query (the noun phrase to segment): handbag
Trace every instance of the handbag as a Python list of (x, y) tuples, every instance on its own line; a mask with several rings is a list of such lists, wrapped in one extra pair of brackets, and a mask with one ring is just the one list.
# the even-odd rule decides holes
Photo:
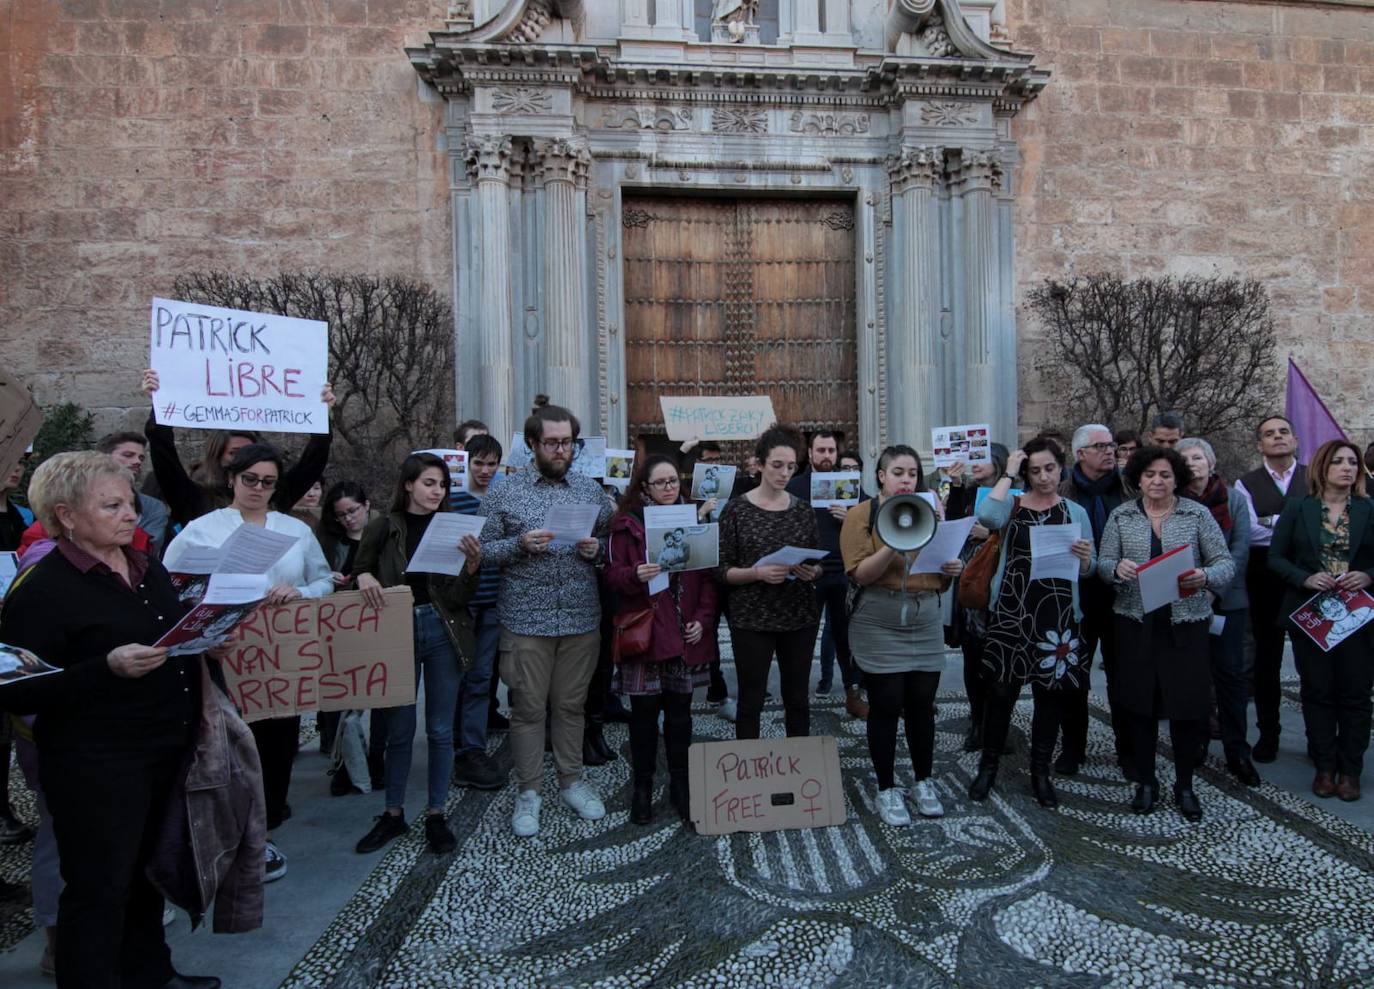
[(654, 612), (652, 607), (617, 613), (613, 618), (612, 661), (618, 665), (624, 659), (642, 656), (648, 652), (651, 640)]
[[(977, 549), (960, 574), (956, 600), (960, 606), (972, 610), (982, 610), (989, 607), (991, 581), (999, 563), (1000, 551), (1006, 526), (994, 533)], [(1012, 515), (1019, 505), (1019, 497), (1015, 497), (1012, 506)]]

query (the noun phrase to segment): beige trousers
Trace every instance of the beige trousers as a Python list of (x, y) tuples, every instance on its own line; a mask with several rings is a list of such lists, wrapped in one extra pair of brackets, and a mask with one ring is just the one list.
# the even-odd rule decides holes
[(600, 630), (572, 636), (554, 637), (521, 635), (502, 629), (500, 674), (511, 693), (510, 739), (515, 775), (521, 790), (541, 790), (546, 704), (550, 712), (553, 755), (561, 789), (581, 780), (585, 695), (599, 657)]

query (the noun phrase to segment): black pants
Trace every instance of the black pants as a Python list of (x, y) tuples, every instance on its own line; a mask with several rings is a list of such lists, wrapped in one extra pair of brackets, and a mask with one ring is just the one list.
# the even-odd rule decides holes
[(262, 768), (263, 786), (267, 830), (270, 832), (281, 826), (288, 795), (292, 767), (299, 744), (300, 717), (290, 717), (265, 719), (252, 722), (250, 727), (256, 743)]
[(973, 728), (981, 728), (983, 724), (987, 683), (982, 672), (982, 662), (985, 643), (985, 639), (975, 637), (966, 630), (961, 634), (960, 645), (963, 656), (963, 680), (970, 709), (970, 723)]
[(867, 741), (879, 788), (885, 790), (894, 786), (894, 769), (898, 720), (903, 720), (915, 781), (926, 779), (932, 774), (935, 727), (933, 703), (940, 679), (939, 672), (910, 671), (901, 673), (883, 674), (869, 673), (865, 675), (870, 709), (867, 721)]
[(1301, 698), (1308, 743), (1316, 768), (1359, 779), (1370, 740), (1371, 718), (1371, 687), (1374, 683), (1374, 637), (1368, 624), (1326, 653), (1301, 634), (1294, 636), (1295, 659), (1301, 683)]
[(1254, 691), (1257, 725), (1261, 736), (1278, 736), (1281, 730), (1279, 709), (1281, 697), (1280, 679), (1286, 630), (1281, 623), (1287, 618), (1281, 613), (1285, 588), (1280, 578), (1269, 570), (1267, 562), (1269, 550), (1268, 546), (1252, 546), (1246, 573), (1246, 586), (1250, 601), (1250, 617), (1254, 646)]
[[(1188, 789), (1192, 787), (1196, 756), (1202, 742), (1209, 733), (1207, 719), (1169, 719), (1170, 739), (1173, 750), (1177, 789)], [(1156, 759), (1160, 718), (1127, 711), (1125, 715), (1129, 727), (1134, 764), (1140, 781), (1157, 786)]]
[(809, 735), (809, 677), (818, 625), (812, 624), (799, 629), (784, 631), (757, 631), (732, 627), (732, 640), (738, 679), (738, 707), (735, 736), (740, 739), (757, 739), (760, 732), (760, 720), (773, 655), (777, 656), (785, 715), (786, 734), (790, 737)]
[(182, 765), (185, 749), (179, 746), (143, 751), (87, 751), (78, 753), (44, 750), (41, 754), (40, 780), (52, 817), (64, 885), (59, 902), (56, 948), (57, 986), (61, 989), (157, 989), (175, 976), (162, 924), (163, 898), (145, 877), (144, 868), (154, 849), (169, 792)]
[[(1033, 682), (1032, 687), (1033, 702), (1030, 771), (1038, 775), (1048, 774), (1050, 761), (1063, 717), (1064, 707), (1071, 702), (1070, 695), (1078, 692), (1059, 688), (1049, 688)], [(999, 756), (1005, 746), (1013, 710), (1021, 692), (1021, 684), (997, 681), (989, 683), (985, 704), (984, 725), (984, 755)]]
[[(1095, 580), (1085, 580), (1080, 583), (1080, 598), (1084, 615), (1080, 631), (1080, 654), (1090, 670), (1094, 652), (1100, 648), (1102, 657), (1102, 667), (1107, 678), (1109, 704), (1118, 762), (1124, 764), (1129, 762), (1129, 733), (1124, 720), (1124, 713), (1112, 699), (1111, 683), (1116, 672), (1116, 623), (1112, 608), (1115, 591)], [(1065, 699), (1062, 728), (1062, 751), (1072, 762), (1081, 763), (1085, 760), (1089, 725), (1089, 704), (1090, 680), (1085, 678), (1082, 689), (1068, 694)]]
[(849, 619), (845, 608), (850, 580), (842, 573), (824, 575), (816, 584), (817, 596), (824, 609), (824, 616), (840, 670), (843, 685), (847, 688), (859, 685), (862, 674), (854, 662), (849, 637)]
[(691, 705), (692, 694), (664, 692), (658, 695), (630, 696), (631, 711), (629, 733), (633, 777), (637, 784), (651, 782), (655, 774), (657, 757), (658, 718), (660, 712), (664, 713), (664, 728), (665, 750), (670, 775), (683, 776), (687, 771), (687, 752), (692, 737)]
[(710, 677), (706, 698), (709, 703), (720, 703), (728, 698), (728, 687), (723, 676), (721, 664), (719, 644), (719, 628), (720, 616), (718, 612), (713, 618), (710, 624), (704, 627), (704, 634), (707, 638), (711, 648)]

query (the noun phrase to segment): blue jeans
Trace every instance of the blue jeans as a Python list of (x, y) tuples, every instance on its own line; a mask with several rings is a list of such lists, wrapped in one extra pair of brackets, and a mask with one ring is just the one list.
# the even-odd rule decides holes
[(458, 752), (485, 751), (491, 683), (495, 656), (498, 649), (501, 629), (497, 609), (494, 605), (476, 610), (475, 618), (476, 653), (470, 668), (462, 676), (459, 686), (455, 712), (457, 731), (457, 747)]
[(1246, 742), (1247, 722), (1246, 717), (1251, 676), (1251, 670), (1247, 668), (1244, 649), (1244, 635), (1248, 617), (1246, 609), (1217, 612), (1226, 621), (1221, 634), (1209, 636), (1210, 652), (1210, 666), (1225, 756), (1228, 762), (1239, 762), (1250, 759), (1250, 748)]
[[(425, 698), (425, 726), (428, 745), (428, 809), (442, 811), (445, 806), (454, 759), (453, 713), (458, 692), (459, 666), (455, 651), (433, 606), (427, 604), (414, 607), (413, 630), (417, 689), (423, 675)], [(411, 765), (413, 740), (416, 728), (416, 705), (389, 708), (386, 721), (388, 732), (385, 760), (385, 795), (387, 809), (402, 809)]]

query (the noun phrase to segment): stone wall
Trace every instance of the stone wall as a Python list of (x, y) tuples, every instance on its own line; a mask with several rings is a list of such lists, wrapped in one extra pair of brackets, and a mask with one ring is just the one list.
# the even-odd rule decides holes
[(212, 267), (265, 275), (287, 267), (411, 274), (451, 292), (451, 227), (440, 101), (424, 99), (403, 50), (443, 23), (443, 0), (5, 0), (0, 5), (0, 351), (46, 404), (69, 398), (98, 411), (98, 429), (140, 421), (146, 407), (136, 390), (148, 347), (148, 302), (184, 270)]
[[(1046, 277), (1108, 269), (1128, 276), (1219, 272), (1257, 278), (1268, 287), (1275, 308), (1281, 365), (1290, 351), (1347, 430), (1362, 443), (1374, 439), (1374, 10), (1368, 8), (1192, 0), (1007, 0), (1009, 33), (1054, 75), (1050, 86), (1015, 122), (1025, 161), (1018, 191), (1018, 292)], [(1022, 423), (1028, 429), (1054, 420), (1055, 412), (1033, 372), (1038, 329), (1022, 311), (1019, 323)]]

